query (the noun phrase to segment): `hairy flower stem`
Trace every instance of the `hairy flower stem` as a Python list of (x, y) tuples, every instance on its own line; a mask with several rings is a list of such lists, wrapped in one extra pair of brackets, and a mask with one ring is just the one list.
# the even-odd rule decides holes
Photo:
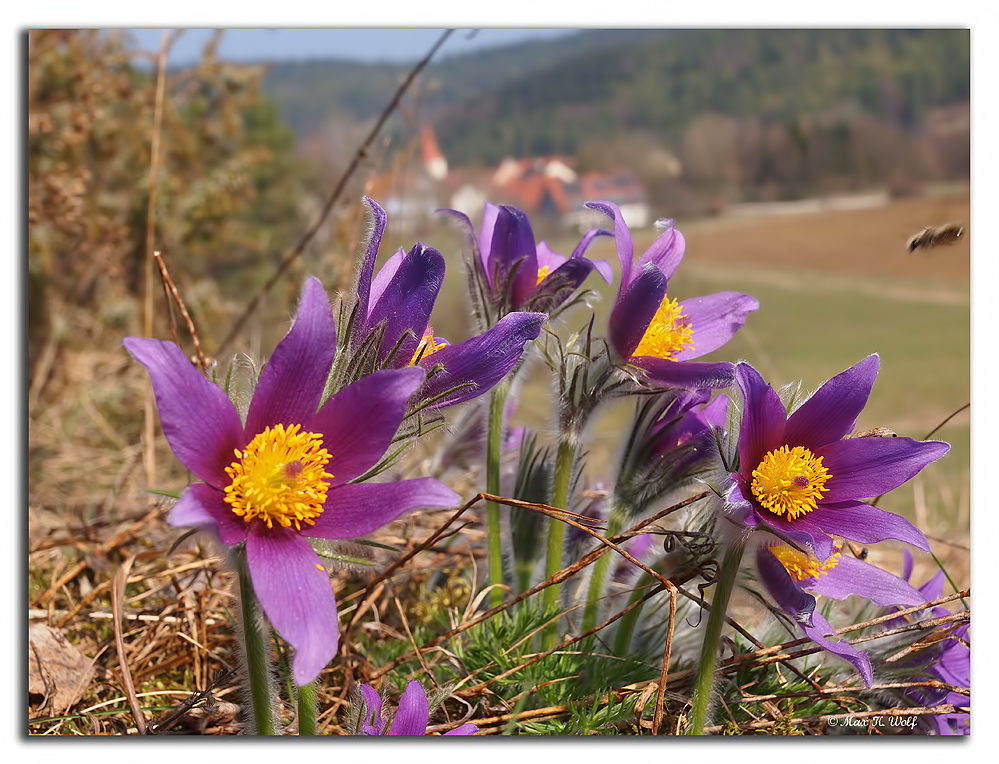
[(745, 546), (745, 538), (739, 537), (732, 540), (725, 554), (720, 571), (720, 577), (712, 601), (708, 620), (706, 626), (694, 686), (693, 706), (687, 731), (687, 735), (701, 735), (707, 720), (710, 703), (719, 642), (727, 614), (729, 600), (734, 589)]
[(298, 688), (298, 721), (299, 735), (308, 736), (315, 736), (317, 732), (316, 716), (317, 694), (317, 680)]
[[(506, 402), (509, 391), (509, 382), (505, 380), (494, 387), (491, 393), (487, 431), (486, 478), (487, 492), (496, 496), (501, 495), (500, 481), (504, 417)], [(487, 523), (488, 574), (488, 584), (495, 587), (490, 590), (490, 606), (495, 607), (501, 605), (503, 600), (503, 590), (500, 585), (504, 584), (499, 504), (488, 501), (486, 505)]]
[(255, 730), (258, 735), (275, 735), (275, 730), (271, 693), (268, 655), (265, 636), (261, 628), (261, 620), (259, 608), (246, 562), (245, 552), (239, 554), (238, 571), (243, 634), (243, 640)]
[[(585, 608), (582, 623), (582, 631), (589, 631), (597, 624), (602, 594), (607, 576), (613, 562), (617, 559), (616, 554), (606, 553), (594, 563), (589, 587), (587, 604)], [(624, 526), (624, 516), (619, 505), (615, 504), (611, 510), (605, 535), (609, 538), (616, 536)]]
[[(626, 613), (621, 619), (614, 640), (612, 654), (621, 657), (628, 656), (635, 629), (644, 608), (644, 602)], [(628, 602), (629, 606), (642, 599), (648, 591), (649, 587), (659, 582), (647, 573), (643, 572), (633, 590)]]
[[(568, 497), (575, 454), (575, 448), (571, 440), (564, 437), (560, 439), (557, 451), (551, 506), (561, 509), (567, 509)], [(562, 569), (565, 528), (565, 523), (550, 517), (547, 542), (545, 576), (549, 579)], [(560, 602), (560, 587), (552, 586), (543, 591), (543, 605), (548, 610), (558, 609)], [(546, 649), (553, 649), (558, 643), (558, 620), (545, 628), (543, 640)]]

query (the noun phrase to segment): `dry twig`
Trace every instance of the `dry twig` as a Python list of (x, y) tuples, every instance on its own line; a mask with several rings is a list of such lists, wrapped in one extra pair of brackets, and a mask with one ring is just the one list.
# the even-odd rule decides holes
[(114, 616), (113, 625), (123, 687), (140, 735), (146, 733), (146, 722), (136, 695), (129, 666), (121, 625), (122, 604), (124, 599), (125, 581), (135, 559), (133, 554), (123, 562), (115, 572), (112, 587), (112, 605)]

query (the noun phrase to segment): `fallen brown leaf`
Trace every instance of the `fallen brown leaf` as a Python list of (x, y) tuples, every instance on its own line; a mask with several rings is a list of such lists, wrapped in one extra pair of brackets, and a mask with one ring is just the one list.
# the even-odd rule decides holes
[(61, 632), (44, 623), (29, 624), (28, 665), (28, 694), (42, 696), (41, 700), (32, 705), (54, 715), (62, 714), (79, 701), (93, 677), (93, 662), (81, 653), (67, 641)]

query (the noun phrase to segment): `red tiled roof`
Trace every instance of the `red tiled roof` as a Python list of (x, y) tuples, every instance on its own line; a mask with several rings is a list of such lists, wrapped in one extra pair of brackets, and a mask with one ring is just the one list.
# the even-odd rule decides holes
[(423, 124), (420, 131), (421, 151), (421, 157), (424, 165), (434, 160), (444, 159), (434, 132), (432, 126), (428, 124)]
[(528, 214), (536, 214), (542, 210), (547, 198), (560, 215), (581, 207), (587, 200), (606, 200), (621, 204), (644, 200), (644, 192), (636, 177), (628, 170), (609, 172), (588, 172), (572, 182), (567, 182), (561, 178), (549, 175), (545, 171), (551, 162), (557, 161), (567, 166), (575, 165), (575, 159), (568, 157), (535, 157), (516, 160), (505, 160), (503, 167), (506, 181), (495, 185), (496, 192), (504, 201), (520, 208)]

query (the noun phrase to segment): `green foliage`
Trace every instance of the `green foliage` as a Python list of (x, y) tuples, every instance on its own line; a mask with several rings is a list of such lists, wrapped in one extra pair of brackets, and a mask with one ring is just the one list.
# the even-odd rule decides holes
[(615, 726), (629, 720), (633, 712), (633, 702), (614, 702), (611, 690), (624, 684), (651, 678), (659, 669), (601, 654), (599, 646), (591, 640), (586, 640), (504, 677), (502, 675), (528, 662), (535, 654), (534, 637), (556, 613), (526, 602), (472, 628), (452, 644), (455, 656), (465, 673), (478, 682), (490, 680), (490, 688), (512, 703), (520, 699), (521, 710), (568, 705), (568, 718), (518, 723), (519, 731), (534, 734), (588, 734), (592, 732), (613, 733)]
[[(29, 44), (27, 169), (29, 206), (28, 269), (38, 290), (32, 294), (33, 325), (43, 327), (47, 300), (56, 299), (82, 306), (101, 305), (113, 297), (137, 296), (142, 291), (147, 258), (146, 239), (156, 88), (155, 72), (136, 67), (131, 53), (119, 38), (98, 30), (34, 30)], [(219, 63), (211, 45), (197, 66), (166, 76), (156, 173), (157, 188), (153, 247), (164, 252), (178, 278), (212, 278), (224, 294), (241, 295), (247, 286), (261, 280), (260, 268), (290, 240), (297, 226), (305, 168), (295, 157), (295, 134), (283, 123), (276, 107), (260, 95), (261, 68)]]
[[(719, 704), (718, 722), (726, 725), (725, 734), (805, 735), (803, 727), (789, 722), (791, 718), (812, 717), (868, 710), (867, 699), (862, 696), (852, 696), (848, 693), (840, 693), (834, 698), (820, 695), (815, 688), (829, 686), (834, 680), (837, 668), (819, 663), (815, 669), (807, 673), (812, 682), (783, 669), (778, 673), (772, 664), (755, 664), (742, 668), (718, 687), (722, 700)], [(737, 725), (750, 723), (770, 716), (776, 708), (781, 714), (774, 725), (755, 732), (740, 731)], [(735, 638), (741, 652), (747, 652), (756, 649), (739, 638)], [(725, 712), (727, 719), (720, 718)]]
[(606, 697), (595, 696), (591, 699), (585, 697), (578, 700), (569, 700), (567, 704), (569, 712), (568, 717), (564, 719), (559, 718), (543, 721), (525, 721), (520, 724), (523, 734), (544, 735), (617, 735), (633, 721), (634, 713), (634, 705), (638, 695), (633, 695), (623, 701), (616, 701), (612, 693), (608, 693)]
[[(461, 681), (466, 688), (484, 682), (514, 713), (556, 707), (563, 710), (555, 719), (514, 719), (507, 734), (612, 734), (634, 722), (634, 694), (619, 698), (613, 691), (631, 682), (648, 681), (658, 675), (659, 668), (656, 664), (608, 656), (600, 644), (591, 639), (526, 666), (537, 655), (536, 637), (558, 611), (547, 611), (531, 601), (526, 601), (463, 632), (448, 641), (448, 660), (429, 661), (438, 686)], [(414, 608), (423, 618), (410, 621), (416, 643), (423, 643), (450, 628), (448, 613), (454, 601), (437, 598), (437, 608), (428, 600)], [(381, 666), (407, 653), (411, 647), (407, 640), (375, 638), (362, 631), (355, 636), (355, 646), (373, 666)], [(403, 687), (408, 679), (416, 679), (429, 686), (422, 664), (414, 658), (398, 666), (387, 679), (395, 686)]]
[(516, 78), (462, 105), (439, 124), (439, 136), (446, 153), (457, 162), (479, 157), (490, 162), (541, 144), (551, 152), (572, 153), (575, 144), (588, 139), (607, 138), (624, 130), (651, 130), (671, 141), (678, 141), (688, 122), (705, 111), (743, 118), (754, 117), (794, 126), (798, 117), (847, 103), (878, 118), (910, 128), (922, 121), (930, 108), (970, 97), (970, 36), (967, 30), (715, 30), (651, 31), (645, 38), (606, 48), (597, 56), (582, 54), (553, 63), (547, 70)]
[[(522, 507), (511, 507), (507, 509), (511, 532), (510, 546), (518, 591), (525, 591), (533, 584), (532, 577), (538, 562), (543, 557), (542, 544), (545, 517), (539, 513)], [(530, 431), (523, 436), (516, 475), (517, 481), (511, 497), (521, 501), (545, 504), (549, 503), (553, 467), (548, 457), (548, 449), (538, 447), (537, 434)]]

